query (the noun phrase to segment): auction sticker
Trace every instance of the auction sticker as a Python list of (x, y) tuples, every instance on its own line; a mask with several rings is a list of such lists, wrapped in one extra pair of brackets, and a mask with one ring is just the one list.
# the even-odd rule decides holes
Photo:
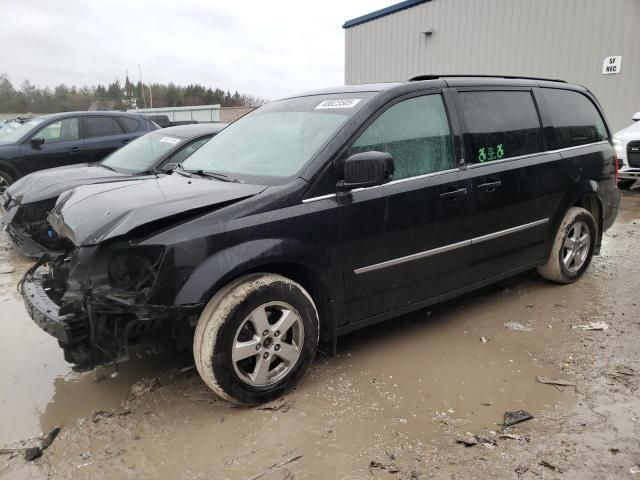
[(163, 137), (159, 140), (160, 142), (169, 143), (175, 145), (179, 143), (180, 141), (180, 139), (179, 138), (169, 137)]
[(361, 99), (335, 99), (331, 100), (325, 100), (323, 101), (315, 107), (316, 110), (321, 109), (337, 109), (352, 108), (359, 103)]

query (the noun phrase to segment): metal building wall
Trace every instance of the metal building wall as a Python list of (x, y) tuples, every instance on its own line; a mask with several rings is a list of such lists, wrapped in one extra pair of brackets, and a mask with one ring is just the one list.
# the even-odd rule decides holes
[[(434, 0), (345, 29), (345, 80), (347, 84), (402, 80), (418, 74), (433, 73), (439, 74), (468, 73), (536, 76), (562, 79), (588, 87), (599, 99), (614, 131), (630, 124), (633, 113), (640, 110), (640, 0)], [(602, 75), (602, 64), (605, 56), (622, 55), (621, 74)], [(430, 36), (422, 33), (431, 30)]]

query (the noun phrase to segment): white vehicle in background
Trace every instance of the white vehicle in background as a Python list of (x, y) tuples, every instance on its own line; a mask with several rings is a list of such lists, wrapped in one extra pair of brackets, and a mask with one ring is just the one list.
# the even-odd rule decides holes
[(629, 189), (640, 180), (640, 112), (636, 112), (631, 119), (635, 122), (626, 128), (621, 130), (614, 134), (613, 141), (620, 162), (619, 177), (619, 187), (623, 189)]

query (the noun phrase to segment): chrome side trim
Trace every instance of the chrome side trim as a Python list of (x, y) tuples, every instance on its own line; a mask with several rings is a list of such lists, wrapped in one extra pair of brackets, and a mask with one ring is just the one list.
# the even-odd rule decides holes
[(549, 218), (545, 218), (537, 221), (532, 222), (518, 226), (477, 237), (471, 239), (471, 244), (475, 244), (490, 240), (504, 236), (510, 234), (515, 233), (531, 228), (542, 225), (548, 223)]
[(457, 249), (497, 238), (514, 233), (545, 224), (549, 222), (549, 218), (539, 220), (489, 234), (436, 248), (402, 257), (355, 269), (354, 272), (357, 275), (412, 261), (447, 252)]
[(418, 180), (430, 177), (459, 171), (459, 168), (454, 168), (441, 171), (424, 174), (390, 181), (384, 184), (367, 187), (358, 188), (351, 190), (351, 193), (355, 193), (361, 191), (369, 190), (407, 182), (411, 181)]
[(429, 250), (386, 261), (376, 264), (356, 269), (353, 271), (356, 275), (396, 265), (403, 263), (420, 259), (471, 245), (471, 239), (463, 241)]
[(328, 194), (316, 197), (314, 197), (308, 198), (303, 200), (302, 203), (309, 203), (326, 199), (335, 198), (337, 194), (333, 193), (332, 194)]

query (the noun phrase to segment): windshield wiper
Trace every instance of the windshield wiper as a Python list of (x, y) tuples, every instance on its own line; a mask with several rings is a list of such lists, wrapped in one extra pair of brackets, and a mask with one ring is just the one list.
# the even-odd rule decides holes
[(119, 172), (114, 168), (101, 163), (98, 163), (100, 166), (106, 169), (116, 172)]

